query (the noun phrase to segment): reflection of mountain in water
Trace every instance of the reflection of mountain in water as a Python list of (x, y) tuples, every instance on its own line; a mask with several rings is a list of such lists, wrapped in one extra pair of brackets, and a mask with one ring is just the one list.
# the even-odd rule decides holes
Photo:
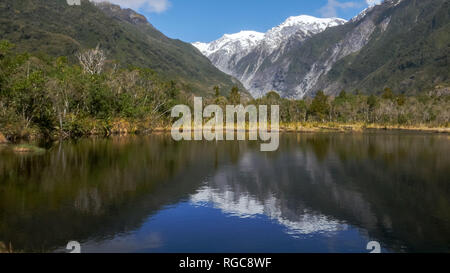
[(345, 208), (351, 215), (367, 226), (375, 226), (376, 219), (370, 209), (359, 193), (336, 185), (332, 175), (327, 168), (323, 168), (312, 151), (294, 149), (290, 151), (283, 151), (273, 158), (261, 157), (259, 153), (249, 151), (244, 153), (237, 164), (219, 169), (214, 177), (209, 180), (208, 186), (201, 189), (191, 197), (191, 202), (197, 205), (205, 205), (209, 203), (230, 215), (244, 218), (265, 215), (286, 227), (288, 233), (295, 236), (304, 235), (320, 232), (326, 233), (347, 229), (347, 222), (338, 220), (336, 212), (327, 210), (321, 211), (325, 207), (334, 207), (333, 202), (339, 202), (341, 208)]
[[(300, 237), (316, 233), (331, 234), (344, 230), (350, 225), (359, 228), (370, 237), (379, 240), (385, 246), (395, 251), (450, 251), (450, 186), (447, 181), (450, 174), (450, 146), (447, 136), (393, 134), (366, 134), (282, 135), (279, 151), (272, 153), (260, 153), (258, 143), (232, 142), (207, 143), (199, 142), (175, 143), (167, 136), (102, 140), (87, 140), (76, 143), (65, 143), (40, 156), (18, 156), (1, 150), (0, 173), (0, 241), (11, 242), (15, 249), (29, 251), (50, 251), (66, 244), (69, 240), (88, 241), (102, 241), (139, 229), (149, 217), (156, 214), (165, 207), (189, 200), (194, 205), (212, 205), (227, 214), (242, 217), (257, 217), (264, 215), (283, 226), (290, 235)], [(149, 234), (151, 244), (158, 245), (155, 235)]]
[[(142, 225), (147, 217), (157, 212), (166, 205), (177, 203), (200, 186), (204, 164), (206, 154), (199, 148), (202, 144), (178, 145), (172, 141), (170, 137), (157, 135), (150, 138), (138, 138), (96, 139), (84, 140), (77, 143), (65, 143), (54, 148), (42, 156), (18, 156), (3, 152), (0, 165), (0, 241), (12, 242), (15, 249), (27, 251), (50, 251), (64, 245), (70, 240), (76, 240), (82, 242), (86, 240), (102, 240), (137, 229)], [(181, 174), (187, 175), (193, 179), (179, 183)], [(211, 170), (213, 165), (207, 165)]]
[(325, 135), (287, 136), (283, 138), (280, 151), (276, 154), (268, 154), (263, 156), (258, 152), (250, 150), (241, 152), (240, 160), (235, 164), (222, 166), (208, 182), (206, 186), (191, 196), (191, 202), (197, 205), (212, 205), (227, 214), (244, 218), (265, 215), (286, 227), (288, 233), (296, 236), (320, 232), (330, 232), (346, 229), (348, 224), (358, 227), (396, 251), (430, 251), (437, 250), (448, 251), (448, 244), (442, 244), (450, 240), (449, 188), (446, 178), (449, 173), (449, 163), (445, 156), (449, 151), (448, 141), (445, 136), (441, 138), (437, 137), (389, 134), (383, 135), (374, 135), (369, 134), (352, 136), (344, 135)]
[(191, 197), (191, 201), (194, 205), (203, 206), (212, 203), (214, 207), (220, 209), (226, 214), (243, 218), (257, 217), (259, 215), (265, 215), (274, 220), (285, 227), (287, 233), (294, 236), (305, 235), (320, 232), (324, 232), (328, 233), (346, 229), (348, 227), (344, 224), (340, 224), (338, 221), (330, 219), (326, 215), (315, 214), (307, 210), (302, 211), (300, 214), (294, 215), (295, 219), (292, 220), (285, 217), (283, 212), (279, 206), (278, 200), (274, 197), (270, 198), (263, 203), (256, 199), (246, 194), (239, 195), (231, 191), (227, 191), (222, 193), (214, 190), (208, 187), (204, 187), (196, 194)]

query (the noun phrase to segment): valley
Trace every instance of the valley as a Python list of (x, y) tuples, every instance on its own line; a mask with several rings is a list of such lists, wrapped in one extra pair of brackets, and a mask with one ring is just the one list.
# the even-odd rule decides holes
[[(249, 255), (245, 253), (292, 253), (293, 268), (300, 269), (297, 253), (421, 253), (450, 252), (450, 61), (450, 0), (368, 0), (278, 1), (110, 0), (114, 4), (97, 0), (0, 0), (0, 253), (198, 253), (205, 256), (182, 254), (167, 262), (159, 256), (143, 256), (148, 265), (170, 272), (179, 270), (259, 269), (269, 272), (281, 261), (272, 254)], [(203, 253), (232, 253), (222, 257)]]

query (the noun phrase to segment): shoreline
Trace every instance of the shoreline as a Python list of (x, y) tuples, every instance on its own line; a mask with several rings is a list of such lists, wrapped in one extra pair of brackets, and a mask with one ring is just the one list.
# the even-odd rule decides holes
[(303, 126), (295, 128), (289, 127), (280, 128), (280, 131), (289, 132), (299, 132), (297, 133), (306, 132), (356, 132), (379, 131), (401, 131), (406, 132), (429, 133), (446, 134), (450, 134), (450, 128), (446, 127), (437, 127), (415, 126), (396, 126), (388, 125), (366, 124), (333, 124), (329, 125), (325, 124), (321, 124), (317, 126)]
[[(283, 133), (298, 133), (335, 132), (355, 132), (382, 131), (399, 131), (408, 132), (427, 133), (446, 134), (450, 134), (450, 127), (438, 127), (416, 126), (399, 126), (389, 125), (367, 124), (350, 124), (328, 123), (291, 123), (289, 124), (280, 124), (279, 131)], [(171, 133), (171, 127), (155, 127), (157, 128), (149, 129), (150, 133), (154, 132), (161, 133)], [(195, 129), (191, 129), (192, 132), (203, 129)], [(115, 132), (114, 135), (121, 135), (121, 133)], [(244, 131), (251, 132), (248, 128)], [(240, 130), (234, 129), (235, 133)], [(225, 127), (223, 131), (228, 131)], [(271, 131), (269, 127), (268, 131)]]
[[(373, 124), (350, 124), (328, 123), (299, 123), (291, 124), (280, 124), (279, 129), (279, 133), (358, 133), (382, 131), (420, 133), (445, 134), (450, 134), (450, 127), (404, 126), (383, 125)], [(113, 126), (113, 128), (107, 132), (103, 130), (91, 130), (90, 132), (74, 137), (58, 134), (50, 138), (46, 138), (39, 134), (27, 135), (29, 136), (10, 139), (0, 131), (0, 144), (3, 145), (23, 143), (38, 141), (47, 139), (50, 140), (66, 140), (90, 137), (130, 136), (135, 135), (148, 135), (156, 133), (171, 133), (171, 127), (161, 126), (152, 128), (138, 129), (132, 125), (133, 128), (127, 128), (120, 126)], [(247, 133), (254, 130), (249, 130), (247, 125), (245, 131)], [(193, 128), (191, 132), (202, 130)], [(236, 128), (233, 130), (236, 132), (241, 131)], [(228, 131), (225, 127), (224, 132)], [(270, 127), (267, 131), (271, 132)]]

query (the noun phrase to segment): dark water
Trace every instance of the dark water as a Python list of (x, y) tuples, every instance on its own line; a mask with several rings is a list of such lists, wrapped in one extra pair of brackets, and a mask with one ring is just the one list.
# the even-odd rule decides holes
[(83, 252), (353, 252), (368, 252), (366, 248), (368, 241), (378, 241), (385, 252), (450, 252), (450, 137), (446, 135), (430, 135), (395, 133), (366, 133), (362, 134), (288, 134), (281, 137), (280, 149), (273, 153), (259, 153), (259, 144), (248, 142), (200, 142), (174, 143), (168, 135), (103, 139), (92, 139), (56, 144), (46, 153), (37, 155), (15, 155), (3, 146), (0, 153), (0, 241), (12, 244), (15, 250), (29, 252), (65, 251), (66, 243), (73, 240), (80, 241)]

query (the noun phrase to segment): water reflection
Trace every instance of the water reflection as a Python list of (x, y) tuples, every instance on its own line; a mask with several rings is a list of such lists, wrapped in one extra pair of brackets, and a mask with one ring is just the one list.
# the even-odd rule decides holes
[(243, 218), (251, 218), (264, 215), (284, 226), (287, 233), (293, 236), (306, 235), (320, 232), (329, 233), (347, 229), (347, 225), (341, 224), (337, 221), (325, 216), (306, 209), (295, 214), (288, 216), (283, 212), (279, 201), (273, 196), (264, 201), (260, 201), (245, 193), (241, 195), (231, 191), (220, 192), (207, 187), (205, 187), (196, 194), (191, 197), (191, 202), (197, 206), (206, 206), (211, 205), (219, 209), (224, 213), (233, 216)]
[(364, 134), (288, 134), (281, 137), (279, 150), (274, 153), (260, 153), (258, 143), (232, 142), (207, 143), (203, 142), (175, 143), (166, 135), (104, 139), (92, 139), (56, 144), (44, 155), (16, 155), (6, 149), (0, 150), (0, 241), (11, 242), (16, 249), (23, 251), (59, 251), (70, 240), (79, 240), (86, 251), (137, 252), (209, 251), (260, 252), (364, 252), (367, 241), (373, 239), (380, 241), (386, 250), (400, 252), (450, 251), (450, 187), (448, 181), (450, 173), (450, 142), (448, 136), (395, 133), (368, 133)]

